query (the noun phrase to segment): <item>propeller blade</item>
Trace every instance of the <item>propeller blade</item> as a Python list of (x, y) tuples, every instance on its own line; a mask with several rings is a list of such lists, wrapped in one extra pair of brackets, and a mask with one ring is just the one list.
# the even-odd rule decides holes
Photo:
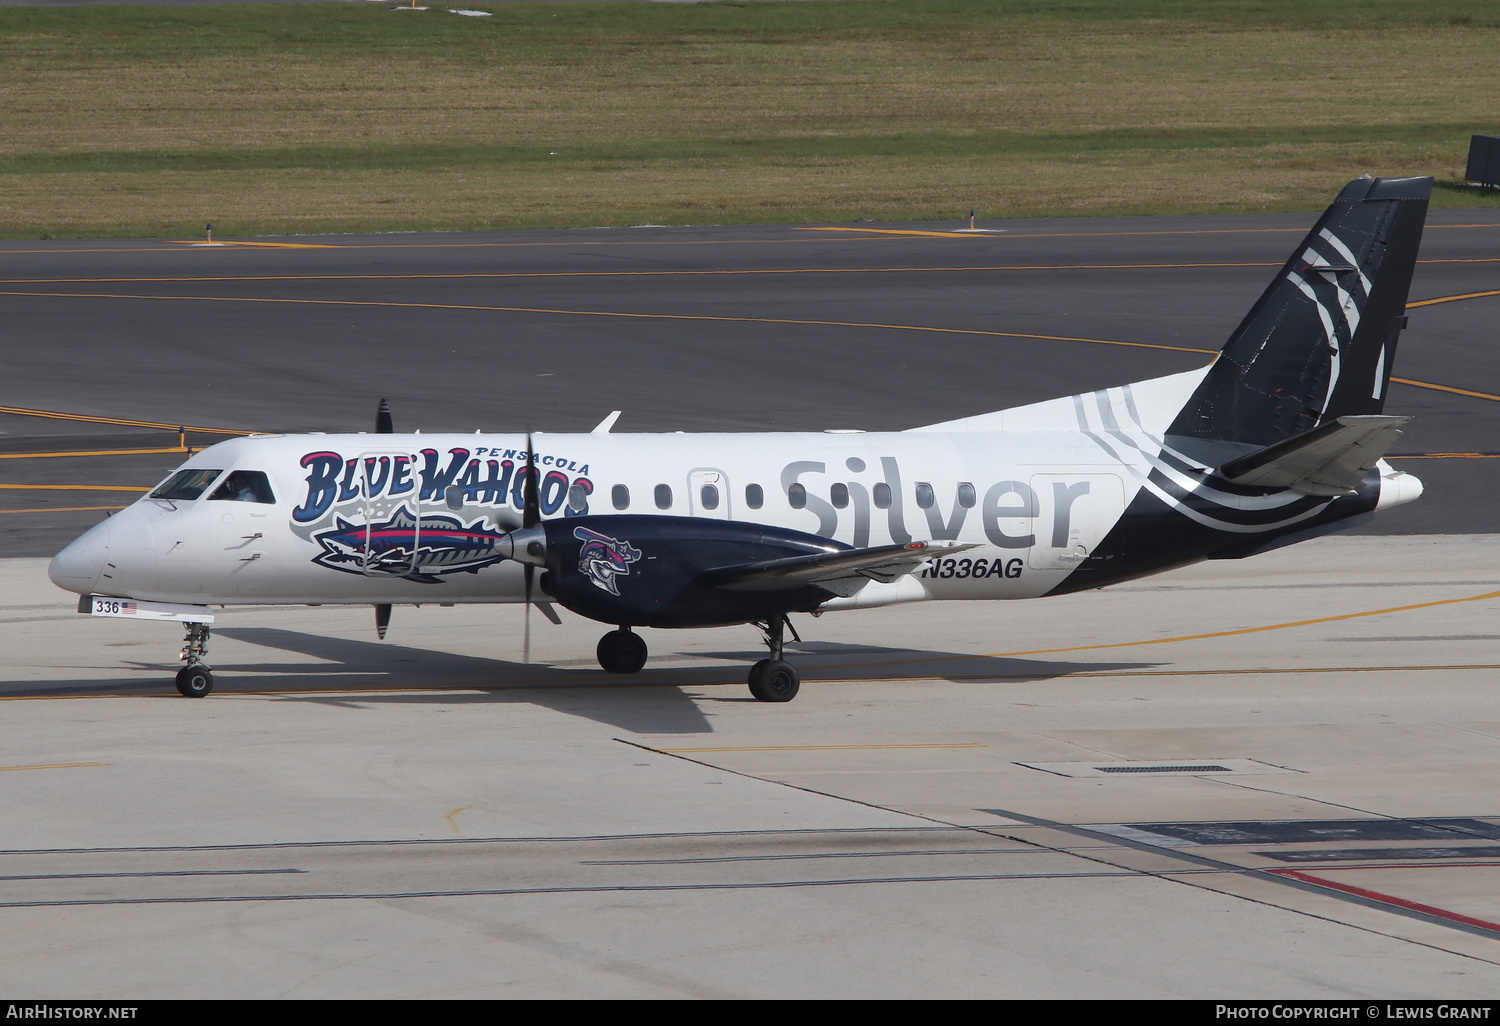
[(382, 397), (378, 406), (375, 427), (375, 433), (382, 434), (394, 433), (392, 413), (386, 399)]
[(539, 503), (539, 489), (532, 433), (528, 430), (526, 437), (526, 462), (522, 492), (523, 504), (520, 528), (528, 537), (523, 536), (526, 552), (524, 556), (517, 552), (517, 529), (513, 527), (503, 540), (508, 544), (511, 558), (523, 560), (524, 566), (523, 663), (530, 663), (530, 619), (533, 602), (535, 565), (531, 560), (543, 558), (545, 551), (545, 544), (540, 531), (535, 530), (542, 521)]
[(386, 636), (391, 617), (392, 608), (391, 604), (374, 604), (376, 629), (379, 639), (383, 640)]
[(524, 503), (523, 516), (523, 527), (533, 527), (540, 523), (541, 515), (539, 504), (539, 490), (532, 433), (528, 429), (527, 436), (527, 449), (526, 480), (523, 490)]
[(525, 586), (525, 610), (523, 616), (523, 663), (530, 664), (530, 620), (533, 590), (534, 565), (527, 563), (524, 570)]

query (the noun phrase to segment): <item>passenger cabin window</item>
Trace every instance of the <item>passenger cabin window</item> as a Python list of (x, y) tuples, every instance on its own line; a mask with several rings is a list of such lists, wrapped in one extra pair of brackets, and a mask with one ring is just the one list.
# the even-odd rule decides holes
[(872, 492), (873, 502), (876, 508), (883, 509), (888, 509), (891, 505), (892, 495), (890, 485), (884, 481), (873, 486)]
[(672, 506), (673, 500), (672, 490), (670, 486), (666, 484), (659, 484), (655, 487), (654, 494), (655, 505), (659, 509), (666, 510)]
[(269, 504), (274, 504), (275, 500), (266, 474), (258, 471), (235, 471), (230, 473), (220, 485), (209, 496), (209, 500), (223, 500)]
[(151, 498), (186, 501), (198, 499), (204, 491), (218, 478), (222, 471), (218, 469), (185, 469), (177, 472), (150, 494)]
[(916, 500), (919, 507), (925, 509), (932, 508), (935, 502), (935, 496), (933, 488), (930, 483), (922, 482), (916, 484)]
[(587, 508), (587, 499), (591, 489), (581, 482), (575, 482), (568, 488), (567, 499), (568, 509), (574, 513), (581, 513)]
[(846, 484), (840, 483), (836, 483), (831, 486), (830, 493), (832, 504), (837, 508), (846, 508), (849, 503), (849, 490)]
[(613, 485), (611, 492), (611, 499), (613, 507), (617, 510), (623, 510), (629, 508), (630, 498), (628, 487), (622, 484)]
[(976, 502), (976, 493), (974, 485), (968, 482), (961, 482), (958, 487), (958, 501), (960, 506), (964, 508), (973, 508)]
[(797, 509), (805, 508), (807, 501), (807, 495), (805, 486), (799, 483), (793, 483), (788, 488), (788, 501), (792, 508)]
[(764, 498), (763, 488), (758, 484), (748, 484), (745, 490), (745, 497), (746, 505), (751, 509), (759, 509), (763, 506)]
[(700, 494), (700, 502), (703, 509), (712, 511), (718, 508), (720, 499), (719, 490), (714, 484), (705, 484), (701, 487)]

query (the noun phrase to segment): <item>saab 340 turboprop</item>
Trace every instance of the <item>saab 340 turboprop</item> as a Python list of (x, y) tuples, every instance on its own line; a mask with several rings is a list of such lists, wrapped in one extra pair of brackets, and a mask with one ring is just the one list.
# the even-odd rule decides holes
[(207, 696), (214, 682), (205, 658), (214, 606), (269, 604), (373, 604), (382, 637), (393, 604), (526, 602), (556, 620), (554, 604), (613, 627), (596, 651), (604, 670), (634, 674), (646, 663), (646, 643), (632, 629), (757, 624), (770, 652), (749, 671), (750, 690), (761, 701), (789, 701), (798, 691), (799, 675), (782, 657), (789, 616), (925, 600), (1033, 598), (1095, 588), (1207, 558), (1240, 558), (1344, 528), (1421, 494), (1420, 482), (1383, 462), (1405, 419), (1382, 413), (1431, 188), (1429, 178), (1362, 178), (1347, 185), (1295, 250), (1212, 362), (1202, 369), (893, 433), (615, 434), (613, 414), (588, 434), (397, 435), (384, 408), (375, 434), (259, 435), (227, 441), (199, 451), (150, 494), (88, 531), (51, 560), (50, 579), (81, 596), (81, 613), (185, 621), (187, 637), (176, 687), (185, 696)]

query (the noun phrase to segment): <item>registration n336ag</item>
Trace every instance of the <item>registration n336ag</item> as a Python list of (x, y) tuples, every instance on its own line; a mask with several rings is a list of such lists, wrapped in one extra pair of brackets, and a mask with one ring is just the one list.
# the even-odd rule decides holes
[(1406, 418), (1384, 414), (1385, 399), (1432, 184), (1428, 178), (1362, 178), (1347, 185), (1300, 243), (1212, 362), (1202, 369), (893, 433), (615, 434), (615, 413), (587, 434), (396, 435), (383, 405), (375, 434), (250, 436), (205, 448), (141, 500), (90, 530), (52, 559), (51, 580), (82, 596), (80, 610), (98, 615), (179, 620), (188, 626), (178, 691), (202, 697), (214, 686), (205, 658), (215, 606), (262, 604), (372, 604), (382, 637), (395, 604), (524, 602), (556, 620), (555, 605), (611, 626), (596, 650), (605, 671), (636, 673), (648, 656), (638, 629), (758, 624), (769, 653), (749, 670), (749, 689), (762, 701), (788, 701), (799, 691), (798, 673), (782, 656), (792, 616), (916, 601), (1036, 598), (1099, 587), (1207, 558), (1240, 558), (1347, 527), (1421, 494), (1421, 483), (1382, 461)]

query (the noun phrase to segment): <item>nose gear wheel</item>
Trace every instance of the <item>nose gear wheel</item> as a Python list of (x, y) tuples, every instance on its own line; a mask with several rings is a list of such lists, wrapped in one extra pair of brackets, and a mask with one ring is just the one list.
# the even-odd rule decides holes
[(600, 666), (609, 672), (625, 674), (638, 673), (646, 663), (648, 652), (646, 642), (624, 625), (618, 630), (607, 633), (599, 641), (596, 652)]
[(195, 698), (207, 696), (213, 690), (214, 680), (209, 668), (204, 661), (210, 636), (210, 626), (205, 623), (188, 622), (184, 646), (179, 658), (187, 664), (176, 674), (175, 685), (181, 695)]

